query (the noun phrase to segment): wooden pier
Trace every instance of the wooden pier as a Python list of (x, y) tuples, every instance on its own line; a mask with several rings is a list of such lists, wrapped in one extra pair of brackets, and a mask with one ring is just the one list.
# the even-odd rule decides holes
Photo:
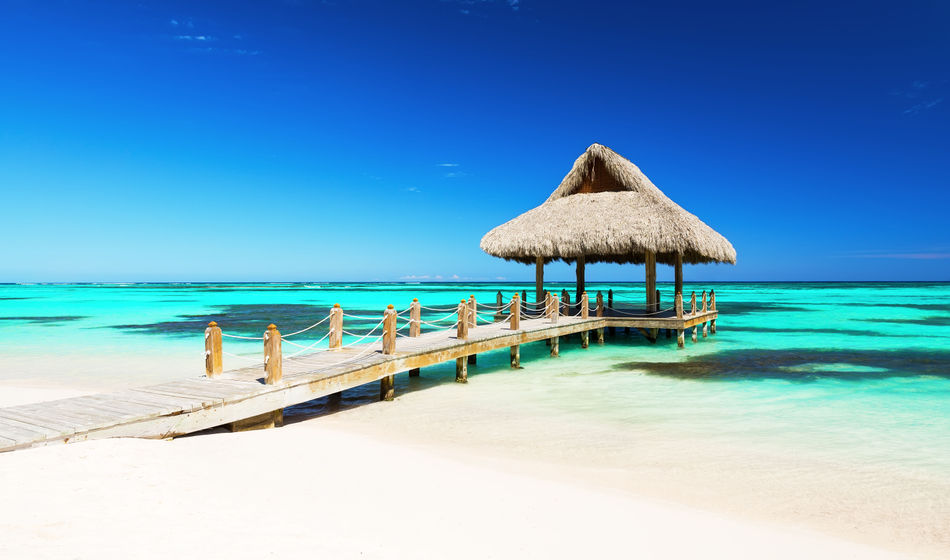
[[(382, 400), (394, 398), (394, 375), (405, 372), (417, 376), (420, 368), (456, 360), (456, 382), (467, 382), (468, 366), (479, 353), (509, 348), (512, 367), (520, 367), (520, 345), (547, 339), (552, 357), (559, 355), (559, 338), (580, 333), (583, 348), (587, 347), (591, 333), (602, 344), (604, 328), (634, 328), (655, 343), (661, 331), (676, 332), (680, 348), (684, 345), (685, 332), (691, 329), (693, 341), (716, 330), (717, 313), (714, 293), (691, 296), (689, 311), (684, 310), (681, 296), (677, 294), (672, 308), (650, 312), (613, 305), (613, 294), (609, 291), (606, 300), (599, 292), (593, 305), (585, 292), (574, 306), (564, 297), (549, 293), (541, 303), (527, 304), (516, 293), (507, 304), (502, 304), (500, 293), (495, 306), (476, 303), (474, 296), (462, 301), (446, 318), (425, 320), (421, 304), (417, 301), (400, 313), (389, 305), (374, 329), (344, 346), (344, 334), (355, 336), (344, 329), (345, 312), (336, 305), (323, 320), (301, 331), (282, 336), (274, 324), (259, 338), (264, 345), (263, 365), (223, 371), (223, 340), (232, 337), (213, 321), (205, 331), (205, 376), (114, 392), (11, 407), (0, 408), (0, 452), (51, 444), (114, 437), (168, 438), (225, 425), (237, 430), (280, 426), (284, 408), (378, 381)], [(293, 343), (290, 338), (328, 321), (325, 347)], [(294, 355), (284, 357), (284, 344), (302, 348)]]

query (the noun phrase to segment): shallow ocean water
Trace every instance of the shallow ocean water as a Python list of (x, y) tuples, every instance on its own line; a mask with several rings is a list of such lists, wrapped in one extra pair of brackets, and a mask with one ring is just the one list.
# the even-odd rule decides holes
[[(420, 432), (437, 439), (464, 438), (475, 447), (498, 445), (543, 457), (653, 473), (657, 481), (677, 470), (695, 479), (710, 476), (710, 499), (728, 493), (756, 493), (759, 502), (742, 501), (745, 508), (788, 509), (790, 517), (815, 503), (830, 523), (885, 528), (902, 538), (950, 548), (950, 283), (726, 283), (686, 286), (686, 291), (716, 288), (720, 331), (678, 350), (673, 337), (652, 344), (635, 333), (608, 335), (606, 345), (581, 349), (576, 336), (562, 341), (560, 359), (551, 359), (543, 342), (522, 347), (523, 370), (510, 371), (506, 351), (483, 354), (471, 369), (469, 387), (455, 386), (453, 363), (426, 368), (419, 380), (398, 375), (396, 390), (405, 402), (399, 413)], [(323, 318), (334, 302), (353, 314), (379, 318), (387, 303), (403, 310), (415, 296), (426, 306), (448, 308), (470, 294), (489, 304), (501, 290), (507, 302), (513, 290), (532, 290), (527, 284), (276, 284), (0, 285), (0, 383), (68, 385), (109, 389), (203, 374), (203, 328), (209, 320), (218, 320), (225, 332), (256, 336), (272, 321), (287, 333)], [(323, 399), (293, 408), (288, 415), (322, 414), (335, 407), (352, 409), (376, 400), (377, 386), (346, 392), (341, 405)], [(591, 284), (588, 293), (613, 287), (618, 301), (642, 302), (642, 284)], [(252, 359), (260, 355), (260, 343), (226, 339), (225, 350)], [(346, 328), (355, 332), (372, 327), (374, 320), (347, 320)], [(297, 340), (308, 344), (324, 335), (325, 324)], [(368, 421), (389, 413), (383, 408), (361, 415)], [(660, 284), (664, 302), (671, 300), (671, 285)], [(241, 360), (226, 358), (226, 368), (245, 365)], [(458, 426), (445, 427), (445, 417), (458, 418)], [(550, 289), (571, 289), (569, 284), (551, 284)], [(431, 311), (424, 320), (446, 315)], [(560, 435), (551, 442), (552, 425)]]

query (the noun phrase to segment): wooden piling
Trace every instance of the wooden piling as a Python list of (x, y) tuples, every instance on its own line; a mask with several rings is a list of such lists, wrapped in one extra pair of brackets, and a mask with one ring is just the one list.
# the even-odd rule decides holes
[(698, 328), (699, 327), (694, 325), (691, 329), (691, 339), (694, 343), (698, 341), (698, 332), (697, 334)]
[(335, 303), (330, 312), (329, 329), (329, 333), (328, 337), (330, 350), (340, 350), (342, 347), (343, 325), (343, 314), (342, 309), (338, 303)]
[(677, 344), (678, 348), (684, 348), (685, 346), (685, 341), (684, 330), (682, 329), (677, 329)]
[[(418, 298), (414, 298), (410, 306), (410, 316), (409, 337), (418, 337), (421, 333), (421, 305), (418, 300)], [(420, 374), (420, 368), (413, 368), (408, 371), (409, 377), (418, 377)]]
[[(596, 316), (600, 318), (604, 317), (605, 313), (604, 306), (604, 301), (602, 292), (598, 290), (596, 297)], [(604, 328), (602, 327), (597, 329), (597, 343), (601, 345), (604, 344)]]
[[(521, 301), (516, 291), (512, 298), (509, 315), (509, 330), (520, 330), (520, 319)], [(510, 362), (511, 368), (520, 369), (520, 345), (514, 345), (510, 347)]]
[(205, 331), (205, 355), (206, 375), (210, 378), (214, 378), (220, 375), (223, 371), (223, 360), (222, 337), (221, 329), (215, 321), (211, 321)]

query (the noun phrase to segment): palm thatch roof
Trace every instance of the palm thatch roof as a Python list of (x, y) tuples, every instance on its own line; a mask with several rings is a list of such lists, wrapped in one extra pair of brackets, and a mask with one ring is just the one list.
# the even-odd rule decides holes
[(736, 262), (736, 252), (730, 242), (695, 216), (669, 199), (631, 162), (605, 146), (594, 143), (582, 154), (558, 187), (543, 204), (489, 231), (481, 241), (480, 248), (491, 255), (528, 264), (541, 257), (547, 262), (558, 260), (572, 262), (583, 255), (585, 262), (644, 263), (647, 250), (655, 252), (657, 262), (674, 264), (678, 252), (685, 263)]

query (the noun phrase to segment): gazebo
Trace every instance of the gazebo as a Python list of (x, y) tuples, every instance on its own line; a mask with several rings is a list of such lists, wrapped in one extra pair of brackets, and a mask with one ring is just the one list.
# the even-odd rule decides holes
[(673, 202), (644, 175), (638, 167), (606, 146), (595, 143), (577, 158), (572, 168), (544, 203), (489, 231), (480, 242), (481, 249), (491, 255), (536, 266), (536, 301), (543, 301), (543, 271), (545, 263), (559, 260), (576, 264), (577, 292), (578, 301), (585, 289), (585, 264), (600, 262), (645, 264), (646, 308), (648, 312), (659, 311), (656, 299), (656, 262), (675, 266), (675, 293), (682, 295), (683, 263), (736, 263), (736, 252), (731, 243), (694, 215)]

